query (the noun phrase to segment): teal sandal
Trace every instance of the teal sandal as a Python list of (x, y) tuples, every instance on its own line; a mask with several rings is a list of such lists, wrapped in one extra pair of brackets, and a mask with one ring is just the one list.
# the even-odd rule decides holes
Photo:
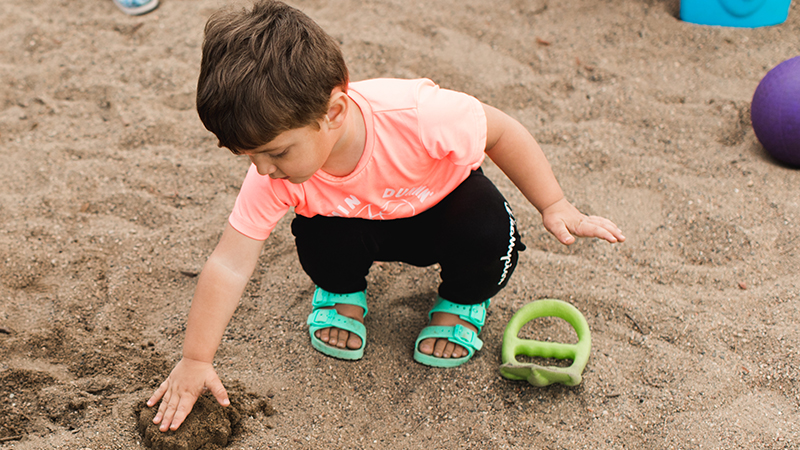
[[(435, 312), (443, 312), (456, 315), (461, 319), (471, 324), (477, 328), (477, 333), (466, 327), (459, 324), (452, 326), (427, 326), (420, 333), (415, 343), (414, 358), (419, 363), (434, 367), (456, 367), (470, 360), (476, 352), (482, 348), (484, 342), (478, 336), (485, 322), (490, 299), (476, 305), (463, 305), (450, 302), (439, 297), (429, 313), (429, 320)], [(467, 349), (469, 355), (459, 358), (441, 358), (419, 352), (419, 345), (422, 340), (430, 338), (444, 338)]]
[[(364, 318), (367, 314), (366, 291), (344, 294), (334, 294), (317, 286), (312, 301), (312, 312), (307, 319), (312, 345), (317, 350), (326, 355), (345, 360), (357, 360), (363, 357), (366, 341), (366, 328), (361, 322), (341, 315), (334, 309), (321, 309), (335, 306), (337, 304), (349, 304), (364, 308)], [(315, 331), (331, 327), (339, 328), (355, 334), (363, 340), (360, 349), (343, 349), (329, 345), (315, 336)]]

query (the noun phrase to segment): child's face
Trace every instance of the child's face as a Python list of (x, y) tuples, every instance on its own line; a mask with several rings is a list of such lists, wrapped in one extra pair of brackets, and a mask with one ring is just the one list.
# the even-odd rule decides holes
[(323, 120), (319, 129), (311, 126), (289, 130), (280, 134), (270, 142), (253, 150), (241, 152), (249, 157), (260, 175), (267, 175), (274, 179), (285, 179), (294, 184), (300, 184), (311, 178), (315, 172), (321, 169), (329, 157), (335, 141), (332, 135)]

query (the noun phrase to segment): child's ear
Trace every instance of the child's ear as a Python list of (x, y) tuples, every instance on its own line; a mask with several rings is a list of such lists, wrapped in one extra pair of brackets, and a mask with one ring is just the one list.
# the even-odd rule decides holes
[(328, 110), (324, 119), (327, 123), (329, 128), (334, 129), (339, 127), (344, 123), (347, 116), (349, 105), (346, 94), (339, 89), (335, 89), (331, 95), (331, 97)]

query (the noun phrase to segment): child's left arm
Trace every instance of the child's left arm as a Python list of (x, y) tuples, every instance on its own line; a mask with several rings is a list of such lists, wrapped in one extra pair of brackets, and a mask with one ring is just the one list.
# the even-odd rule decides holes
[(574, 236), (600, 238), (612, 243), (623, 242), (625, 238), (618, 227), (611, 221), (602, 217), (585, 215), (567, 201), (542, 150), (531, 134), (518, 122), (498, 109), (484, 104), (487, 121), (487, 136), (486, 153), (539, 211), (546, 229), (562, 243), (568, 245), (576, 241)]

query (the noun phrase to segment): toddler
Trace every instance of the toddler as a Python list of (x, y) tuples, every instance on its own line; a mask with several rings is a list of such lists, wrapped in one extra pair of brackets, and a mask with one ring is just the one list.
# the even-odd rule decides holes
[(196, 104), (202, 123), (234, 154), (247, 156), (252, 162), (221, 239), (202, 270), (188, 316), (183, 358), (148, 401), (150, 407), (162, 400), (154, 420), (162, 431), (179, 428), (201, 392), (208, 389), (223, 406), (229, 404), (227, 394), (211, 364), (226, 327), (253, 272), (264, 243), (279, 219), (293, 206), (295, 214), (291, 227), (302, 267), (316, 285), (308, 322), (312, 347), (329, 356), (351, 360), (361, 359), (368, 337), (362, 321), (367, 314), (366, 275), (374, 261), (400, 261), (417, 266), (441, 265), (441, 284), (429, 315), (430, 324), (422, 329), (414, 345), (414, 360), (430, 366), (451, 367), (465, 363), (483, 346), (479, 336), (491, 298), (508, 283), (523, 247), (510, 206), (480, 168), (487, 154), (541, 213), (544, 225), (562, 244), (571, 244), (577, 236), (600, 238), (612, 243), (624, 241), (622, 233), (609, 219), (581, 214), (565, 197), (539, 145), (523, 126), (500, 111), (466, 94), (440, 88), (429, 80), (379, 79), (351, 82), (339, 45), (305, 14), (282, 3), (268, 0), (257, 2), (251, 10), (225, 10), (212, 16), (206, 26)]

